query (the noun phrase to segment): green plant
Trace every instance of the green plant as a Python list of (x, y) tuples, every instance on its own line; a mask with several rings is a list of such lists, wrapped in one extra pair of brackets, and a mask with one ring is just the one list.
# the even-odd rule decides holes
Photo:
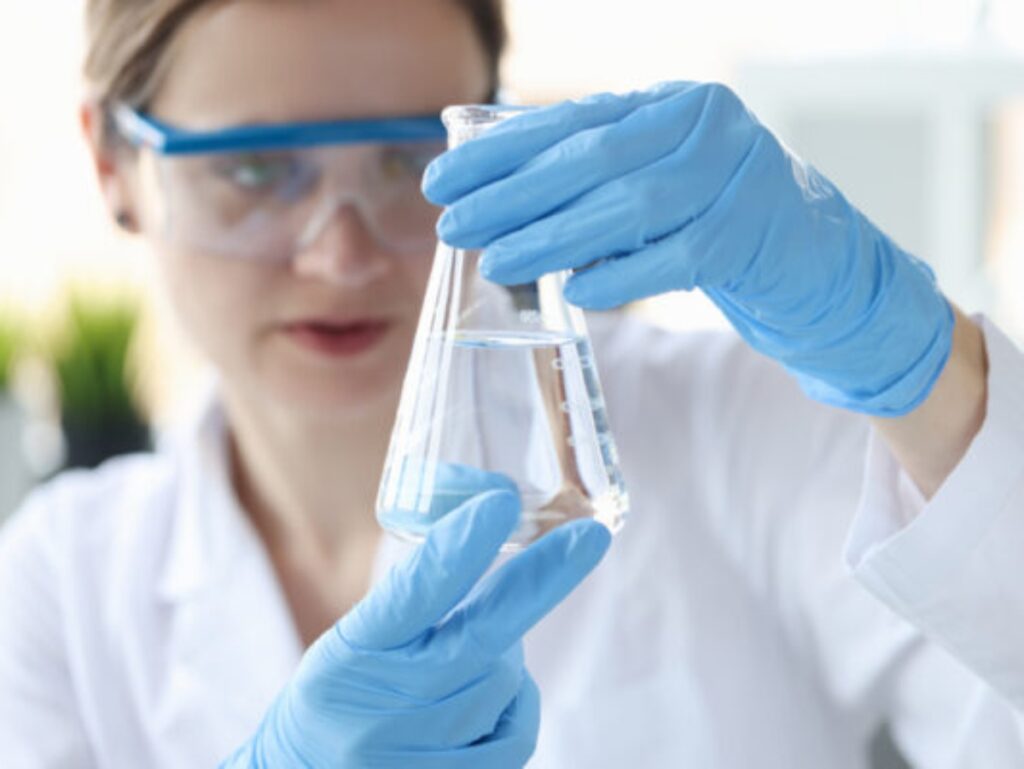
[(119, 423), (138, 423), (142, 421), (135, 401), (133, 377), (129, 357), (131, 342), (138, 323), (139, 310), (135, 300), (122, 298), (112, 299), (91, 298), (77, 291), (69, 297), (65, 321), (58, 334), (52, 357), (58, 384), (63, 421), (85, 427)]
[(23, 334), (20, 326), (10, 314), (0, 316), (0, 393), (9, 389), (15, 357), (20, 353), (23, 340)]

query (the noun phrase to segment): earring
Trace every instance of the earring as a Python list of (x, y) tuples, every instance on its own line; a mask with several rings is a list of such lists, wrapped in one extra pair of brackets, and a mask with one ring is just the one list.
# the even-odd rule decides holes
[(117, 212), (115, 216), (115, 221), (120, 228), (127, 231), (133, 231), (135, 228), (135, 221), (133, 216), (126, 210), (122, 209)]

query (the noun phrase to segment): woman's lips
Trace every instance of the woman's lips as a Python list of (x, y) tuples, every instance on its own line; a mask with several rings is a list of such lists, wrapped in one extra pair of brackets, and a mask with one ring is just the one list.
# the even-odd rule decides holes
[(347, 323), (333, 323), (325, 321), (308, 321), (287, 324), (283, 329), (285, 335), (302, 348), (324, 355), (334, 357), (345, 357), (354, 356), (364, 352), (375, 346), (383, 338), (391, 324), (386, 321), (362, 321)]

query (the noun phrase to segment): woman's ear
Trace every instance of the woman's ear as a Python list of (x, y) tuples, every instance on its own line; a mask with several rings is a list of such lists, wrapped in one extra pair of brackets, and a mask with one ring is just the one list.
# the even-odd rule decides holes
[(112, 218), (121, 229), (131, 233), (139, 233), (139, 219), (133, 184), (133, 156), (112, 140), (103, 107), (96, 100), (87, 100), (80, 105), (79, 114), (80, 126), (88, 145), (99, 184)]

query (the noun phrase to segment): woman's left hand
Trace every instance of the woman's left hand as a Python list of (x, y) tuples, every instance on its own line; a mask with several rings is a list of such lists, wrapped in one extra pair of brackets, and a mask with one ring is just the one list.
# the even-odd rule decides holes
[(605, 308), (672, 290), (702, 288), (753, 347), (787, 365), (811, 397), (835, 405), (880, 416), (905, 415), (925, 399), (949, 356), (953, 324), (952, 309), (936, 287), (931, 271), (870, 223), (828, 180), (790, 154), (729, 89), (715, 84), (667, 83), (646, 91), (621, 95), (603, 94), (522, 113), (436, 159), (424, 178), (424, 194), (447, 209), (438, 223), (438, 235), (452, 246), (485, 250), (480, 267), (486, 277), (504, 284), (523, 283), (555, 270), (577, 269), (566, 285), (567, 299), (586, 308)]

